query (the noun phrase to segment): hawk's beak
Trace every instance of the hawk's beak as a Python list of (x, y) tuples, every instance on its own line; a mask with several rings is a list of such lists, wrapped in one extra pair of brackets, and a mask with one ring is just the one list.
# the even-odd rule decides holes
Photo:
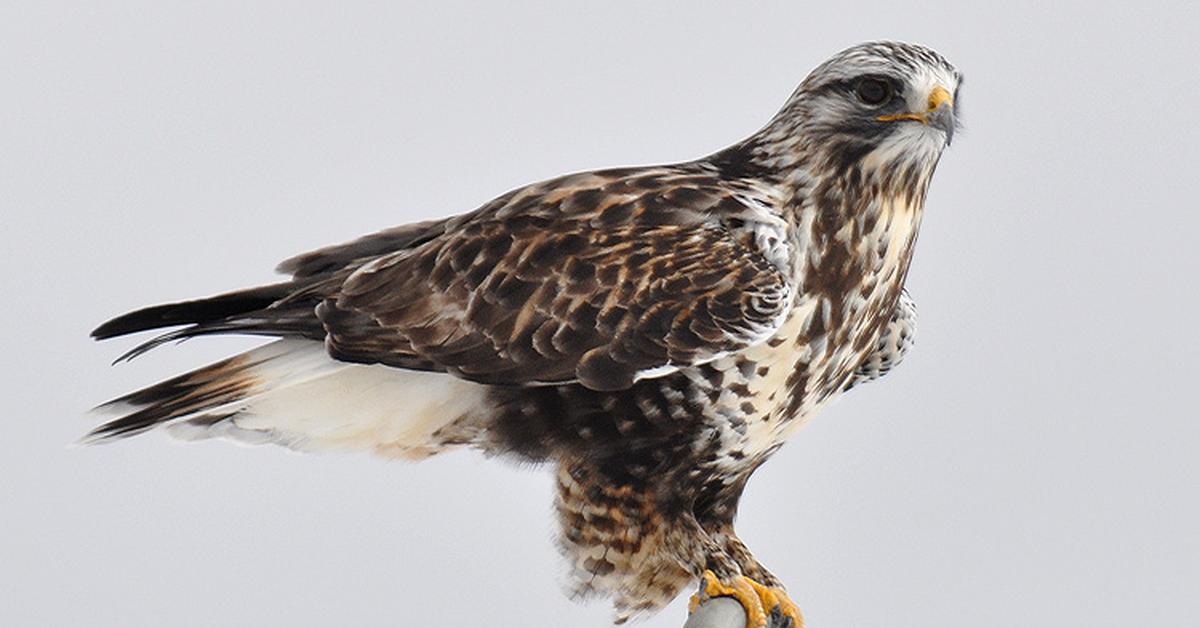
[(946, 135), (948, 145), (952, 139), (954, 130), (953, 98), (946, 88), (937, 85), (929, 95), (926, 112), (917, 113), (905, 113), (880, 116), (876, 120), (883, 122), (890, 122), (906, 120), (915, 121), (942, 130)]

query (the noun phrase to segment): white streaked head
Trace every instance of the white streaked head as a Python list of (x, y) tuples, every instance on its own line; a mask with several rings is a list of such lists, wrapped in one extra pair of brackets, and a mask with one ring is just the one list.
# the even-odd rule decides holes
[(920, 45), (899, 42), (883, 41), (860, 44), (842, 51), (816, 68), (803, 82), (765, 131), (765, 142), (806, 161), (814, 173), (843, 173), (856, 168), (868, 175), (881, 175), (889, 179), (908, 178), (903, 172), (921, 172), (926, 178), (954, 134), (957, 123), (957, 100), (962, 74), (939, 53)]

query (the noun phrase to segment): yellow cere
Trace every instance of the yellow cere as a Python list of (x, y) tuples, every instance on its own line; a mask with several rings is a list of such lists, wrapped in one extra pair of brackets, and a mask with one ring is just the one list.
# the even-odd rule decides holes
[(936, 86), (932, 91), (929, 97), (928, 104), (928, 110), (931, 112), (935, 110), (944, 104), (953, 104), (953, 99), (950, 93), (944, 88), (940, 86)]

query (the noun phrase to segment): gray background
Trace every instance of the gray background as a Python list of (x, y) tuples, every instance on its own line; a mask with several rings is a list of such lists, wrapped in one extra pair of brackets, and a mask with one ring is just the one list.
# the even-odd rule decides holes
[[(114, 369), (107, 363), (133, 341), (94, 345), (85, 337), (92, 325), (129, 308), (269, 281), (274, 263), (291, 254), (395, 224), (465, 211), (514, 186), (573, 170), (687, 159), (709, 153), (758, 129), (813, 66), (843, 47), (870, 38), (899, 38), (933, 45), (965, 71), (965, 129), (936, 173), (910, 286), (922, 313), (917, 349), (900, 370), (831, 407), (758, 473), (744, 500), (738, 529), (760, 557), (788, 583), (814, 627), (1185, 626), (1200, 615), (1197, 371), (1198, 85), (1195, 4), (1126, 7), (1096, 3), (891, 3), (870, 8), (834, 3), (687, 5), (569, 4), (304, 6), (294, 3), (118, 3), (108, 8), (8, 1), (0, 5), (0, 259), (3, 263), (3, 430), (0, 436), (0, 626), (604, 626), (606, 604), (576, 605), (559, 594), (562, 568), (553, 548), (550, 475), (461, 453), (413, 466), (359, 457), (316, 457), (215, 443), (179, 447), (156, 435), (99, 448), (66, 447), (92, 424), (82, 412), (96, 402), (255, 343), (243, 339), (199, 340)], [(644, 626), (681, 626), (685, 609), (680, 601)]]

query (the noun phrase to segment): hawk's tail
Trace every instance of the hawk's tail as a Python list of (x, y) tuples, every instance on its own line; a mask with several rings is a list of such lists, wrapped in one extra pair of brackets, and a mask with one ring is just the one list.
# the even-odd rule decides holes
[(161, 425), (185, 422), (201, 425), (211, 425), (244, 411), (251, 401), (267, 393), (279, 391), (332, 374), (345, 366), (330, 360), (319, 343), (295, 340), (281, 340), (173, 378), (115, 399), (96, 408), (96, 412), (119, 417), (105, 423), (85, 436), (84, 442), (95, 443), (135, 435)]
[(162, 426), (172, 435), (187, 440), (221, 437), (252, 444), (273, 443), (304, 451), (370, 451), (392, 457), (423, 458), (455, 445), (470, 444), (477, 434), (477, 418), (487, 414), (486, 387), (442, 373), (404, 370), (375, 365), (348, 364), (331, 359), (321, 342), (299, 339), (283, 339), (122, 397), (96, 408), (98, 412), (117, 417), (90, 432), (82, 442), (98, 443), (135, 435)]

